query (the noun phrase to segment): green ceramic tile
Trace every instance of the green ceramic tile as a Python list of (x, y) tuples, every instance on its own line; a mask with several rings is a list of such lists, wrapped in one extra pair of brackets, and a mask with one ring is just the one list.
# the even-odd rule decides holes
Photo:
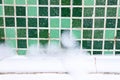
[(84, 5), (94, 5), (94, 0), (84, 0)]
[(75, 17), (81, 17), (82, 15), (82, 8), (74, 7), (76, 8), (73, 8), (72, 12), (72, 16)]
[(28, 27), (37, 27), (37, 18), (28, 18)]
[(61, 10), (61, 16), (64, 17), (70, 17), (71, 13), (70, 15), (70, 8), (68, 8), (62, 7)]
[(70, 19), (61, 19), (61, 27), (64, 28), (70, 28)]
[(119, 0), (108, 0), (107, 3), (109, 5), (117, 5), (117, 1)]
[(0, 41), (3, 37), (4, 39), (4, 29), (2, 28), (0, 28)]
[(37, 40), (33, 40), (29, 39), (28, 42), (29, 47), (30, 46), (39, 44), (38, 43), (38, 41)]
[(26, 18), (17, 18), (16, 21), (17, 19), (16, 23), (17, 21), (17, 27), (26, 27)]
[(4, 39), (0, 39), (0, 44), (5, 43), (5, 40)]
[(19, 50), (17, 51), (18, 55), (26, 55), (26, 50)]
[(27, 41), (22, 39), (18, 39), (20, 40), (17, 40), (17, 47), (20, 48), (27, 48)]
[(39, 18), (39, 27), (48, 27), (48, 18)]
[(4, 17), (0, 17), (0, 27), (4, 25), (3, 18)]
[(25, 38), (26, 36), (26, 29), (17, 29), (17, 37), (20, 38)]
[(28, 29), (28, 37), (31, 38), (37, 38), (38, 36), (38, 34), (37, 29)]
[(41, 45), (45, 46), (48, 45), (48, 40), (41, 40), (39, 41)]
[(92, 28), (93, 24), (93, 20), (91, 19), (84, 19), (83, 22), (83, 27), (86, 28)]
[(50, 27), (53, 28), (59, 28), (59, 18), (51, 18), (50, 21)]
[(107, 19), (106, 22), (106, 28), (115, 28), (116, 23), (116, 19)]
[(48, 7), (39, 7), (39, 16), (48, 16)]
[(16, 2), (16, 4), (20, 4), (21, 6), (21, 4), (25, 5), (25, 0), (15, 0)]
[(73, 0), (73, 5), (82, 5), (82, 0)]
[(70, 5), (70, 0), (61, 0), (61, 4), (64, 5)]
[(28, 7), (28, 16), (37, 16), (37, 7)]
[(103, 37), (103, 30), (95, 30), (94, 33), (94, 38), (97, 39), (102, 39)]
[(5, 8), (5, 15), (8, 16), (13, 16), (14, 14), (14, 7), (12, 6), (7, 6), (3, 7)]
[(50, 0), (50, 4), (53, 5), (59, 5), (59, 0)]
[(16, 33), (15, 35), (15, 29), (13, 28), (7, 28), (5, 29), (6, 31), (6, 37), (9, 38), (15, 38)]
[(102, 55), (102, 51), (93, 51), (93, 55)]
[(59, 16), (59, 7), (51, 7), (50, 10), (50, 16)]
[(21, 6), (17, 6), (16, 9), (16, 15), (19, 16), (26, 16), (26, 8)]
[(30, 5), (36, 5), (37, 4), (37, 0), (27, 0), (27, 4)]
[(117, 36), (116, 36), (119, 40), (120, 38), (120, 30), (117, 30)]
[(97, 28), (104, 28), (104, 19), (95, 19), (95, 22), (94, 27)]
[(15, 19), (11, 17), (7, 18), (9, 17), (6, 17), (5, 20), (6, 27), (14, 27), (15, 25)]
[(91, 39), (92, 37), (92, 30), (83, 30), (83, 38), (87, 39)]
[(98, 8), (95, 8), (95, 16), (98, 17), (104, 17), (105, 13), (105, 8), (100, 7), (96, 7)]
[(81, 37), (81, 30), (72, 30), (72, 33), (76, 39), (80, 39)]
[(49, 38), (49, 34), (47, 29), (40, 29), (39, 32), (39, 37), (42, 38)]
[(102, 46), (103, 42), (101, 41), (94, 41), (93, 44), (93, 49), (102, 49)]
[(3, 8), (4, 7), (0, 6), (0, 16), (4, 15), (3, 14)]
[(11, 39), (6, 39), (6, 41), (5, 41), (7, 45), (8, 45), (13, 48), (16, 48), (16, 40), (15, 39), (9, 40)]
[(51, 29), (50, 32), (50, 38), (59, 38), (59, 30), (57, 30)]
[(104, 55), (113, 55), (113, 51), (104, 51)]
[(59, 46), (59, 42), (60, 44), (59, 40), (50, 40), (50, 44), (53, 45)]
[(72, 28), (81, 28), (81, 19), (72, 19)]
[(39, 0), (39, 4), (42, 5), (48, 5), (48, 0)]
[(84, 8), (84, 17), (92, 17), (93, 13), (93, 8)]
[(120, 19), (118, 19), (117, 26), (117, 28), (120, 28)]
[(14, 0), (4, 0), (4, 4), (14, 4)]
[(120, 7), (118, 10), (118, 15), (120, 18)]
[(2, 0), (0, 0), (0, 4), (2, 4)]
[(104, 48), (105, 49), (113, 49), (114, 47), (114, 41), (105, 41)]
[(114, 39), (115, 37), (115, 30), (105, 30), (105, 39)]
[(116, 41), (116, 45), (115, 43), (116, 49), (119, 49), (120, 51), (120, 41)]
[(107, 0), (96, 0), (96, 5), (105, 5), (106, 1)]
[(91, 49), (92, 42), (89, 40), (83, 40), (82, 43), (82, 47), (85, 49)]
[(120, 51), (115, 51), (115, 55), (120, 55)]
[(107, 10), (107, 17), (116, 17), (116, 9), (118, 8), (112, 7), (108, 7)]

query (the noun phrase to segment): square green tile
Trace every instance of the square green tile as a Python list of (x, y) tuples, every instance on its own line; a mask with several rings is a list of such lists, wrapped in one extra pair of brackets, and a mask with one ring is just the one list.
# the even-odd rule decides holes
[(59, 46), (60, 41), (58, 40), (50, 40), (50, 45), (54, 45)]
[(119, 49), (120, 51), (120, 41), (116, 41), (116, 45), (115, 43), (116, 49)]
[(38, 37), (38, 33), (37, 29), (28, 29), (28, 37), (31, 38), (37, 38)]
[(105, 30), (105, 39), (114, 39), (115, 37), (115, 30)]
[(3, 16), (3, 8), (4, 7), (0, 6), (0, 16)]
[(27, 0), (27, 4), (30, 5), (36, 5), (37, 4), (37, 0)]
[(50, 32), (50, 38), (59, 38), (59, 30), (57, 30), (51, 29)]
[(4, 28), (0, 28), (0, 41), (3, 37), (4, 39)]
[(107, 19), (106, 22), (106, 28), (115, 28), (116, 23), (116, 19)]
[(17, 27), (26, 27), (26, 18), (17, 18), (16, 21), (17, 19), (16, 23), (17, 21)]
[(26, 16), (26, 8), (21, 6), (17, 6), (16, 9), (16, 16)]
[(28, 27), (37, 27), (37, 18), (28, 18)]
[(38, 43), (38, 41), (37, 40), (33, 40), (29, 39), (28, 41), (28, 45), (29, 47), (33, 45), (37, 45)]
[(0, 17), (0, 27), (4, 25), (3, 18), (4, 17)]
[(14, 4), (14, 0), (4, 0), (4, 4)]
[(5, 20), (6, 27), (14, 27), (15, 25), (15, 19), (12, 17), (8, 17), (10, 18), (6, 17)]
[(39, 18), (39, 27), (48, 27), (48, 18)]
[(27, 48), (27, 41), (23, 39), (19, 39), (18, 41), (17, 39), (17, 47), (20, 48)]
[(72, 19), (72, 28), (81, 28), (81, 22), (82, 24), (81, 20), (82, 19)]
[(92, 30), (83, 30), (83, 38), (86, 39), (91, 39), (92, 37)]
[(39, 43), (43, 46), (47, 46), (48, 44), (48, 40), (40, 40)]
[(84, 8), (84, 17), (92, 17), (93, 15), (93, 8)]
[(97, 39), (102, 39), (103, 37), (103, 30), (95, 30), (94, 33), (94, 38)]
[(19, 50), (17, 51), (18, 55), (26, 55), (26, 50)]
[(48, 16), (48, 7), (39, 7), (39, 16)]
[(72, 33), (76, 39), (81, 39), (81, 30), (72, 30)]
[(102, 51), (93, 51), (93, 55), (102, 55)]
[(51, 18), (50, 21), (50, 27), (53, 28), (59, 28), (59, 18)]
[(15, 37), (16, 33), (15, 35), (15, 29), (13, 28), (8, 28), (4, 29), (6, 30), (6, 38), (15, 38), (16, 36)]
[(17, 29), (17, 37), (20, 38), (25, 38), (26, 36), (26, 31), (27, 33), (26, 29)]
[(107, 17), (116, 17), (117, 8), (113, 7), (108, 7), (107, 10)]
[(114, 41), (105, 41), (104, 48), (105, 49), (109, 49), (107, 50), (112, 49), (114, 48)]
[(96, 7), (98, 8), (95, 8), (95, 16), (98, 17), (104, 17), (105, 13), (105, 8), (100, 7)]
[(101, 41), (94, 41), (93, 44), (93, 49), (102, 49), (102, 46), (103, 42)]
[(84, 19), (83, 22), (83, 27), (86, 28), (92, 28), (93, 26), (93, 19)]
[(120, 28), (120, 19), (118, 19), (117, 24), (117, 28)]
[(97, 28), (104, 28), (104, 19), (95, 19), (95, 22), (94, 27)]
[(104, 55), (113, 55), (113, 51), (104, 51)]
[(82, 48), (85, 49), (91, 49), (92, 41), (88, 40), (83, 40), (82, 43)]
[(16, 48), (16, 40), (15, 39), (11, 39), (10, 41), (10, 39), (6, 39), (6, 41), (5, 41), (7, 45), (8, 45), (13, 48)]
[(4, 39), (0, 39), (0, 44), (5, 43), (5, 40)]
[(82, 15), (82, 8), (80, 7), (81, 8), (76, 7), (74, 9), (73, 7), (72, 13), (72, 17), (81, 17)]
[(109, 5), (117, 5), (117, 1), (119, 0), (108, 0), (107, 3)]
[(73, 5), (82, 5), (82, 0), (73, 0)]
[(94, 0), (84, 0), (84, 5), (94, 5)]
[(15, 0), (16, 2), (16, 4), (23, 5), (25, 5), (25, 3), (26, 5), (25, 0)]
[(120, 38), (120, 30), (117, 30), (117, 36), (116, 36), (119, 40)]
[(106, 0), (96, 0), (96, 5), (105, 5), (106, 4)]
[(64, 28), (70, 28), (70, 19), (61, 19), (61, 27)]
[(118, 8), (118, 17), (120, 17), (120, 8)]
[(59, 0), (50, 0), (50, 4), (53, 5), (59, 5)]
[(70, 0), (61, 0), (61, 4), (64, 5), (70, 5)]
[(67, 8), (63, 7), (61, 9), (61, 16), (64, 17), (70, 17), (71, 13), (70, 15), (70, 8), (66, 7)]
[(59, 7), (51, 7), (50, 10), (50, 16), (59, 16)]
[(2, 4), (2, 0), (0, 0), (0, 4)]
[(49, 34), (47, 29), (40, 29), (39, 32), (39, 38), (49, 38)]
[(48, 0), (39, 0), (39, 5), (48, 5)]
[(8, 16), (13, 16), (14, 14), (14, 7), (12, 6), (7, 6), (3, 7), (5, 8), (5, 15)]
[(28, 16), (37, 16), (37, 7), (28, 7)]
[(120, 55), (120, 51), (115, 51), (115, 55)]

